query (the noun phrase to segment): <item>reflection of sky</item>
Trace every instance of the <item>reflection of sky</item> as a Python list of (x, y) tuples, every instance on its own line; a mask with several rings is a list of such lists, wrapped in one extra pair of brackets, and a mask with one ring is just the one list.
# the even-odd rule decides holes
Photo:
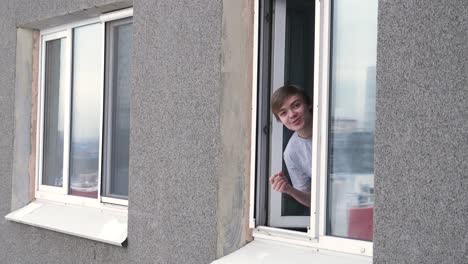
[(376, 61), (377, 25), (377, 0), (336, 0), (334, 4), (333, 16), (332, 51), (332, 113), (335, 118), (340, 118), (355, 119), (362, 125), (366, 116), (364, 113), (370, 109), (365, 107), (365, 103), (370, 101), (365, 97), (376, 93), (369, 92), (365, 89), (375, 89), (375, 74), (369, 74), (373, 80), (367, 80), (369, 67), (375, 67)]
[(91, 140), (97, 141), (99, 137), (100, 113), (102, 83), (101, 79), (102, 71), (101, 65), (103, 56), (102, 51), (102, 36), (103, 34), (101, 25), (97, 24), (93, 24), (74, 29), (73, 48), (73, 98), (72, 141)]

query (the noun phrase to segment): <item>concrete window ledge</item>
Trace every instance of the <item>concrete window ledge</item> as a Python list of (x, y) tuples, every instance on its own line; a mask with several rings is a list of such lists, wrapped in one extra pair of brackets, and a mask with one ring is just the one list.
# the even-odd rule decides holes
[(286, 243), (255, 238), (255, 240), (238, 250), (222, 258), (211, 263), (214, 264), (267, 264), (301, 263), (318, 264), (372, 264), (372, 258), (370, 257), (327, 251), (317, 250), (309, 247), (299, 246)]
[(58, 232), (98, 241), (119, 246), (123, 246), (127, 238), (127, 226), (128, 212), (121, 210), (88, 207), (47, 201), (40, 201), (36, 200), (24, 207), (5, 216), (7, 220), (42, 228), (52, 230)]

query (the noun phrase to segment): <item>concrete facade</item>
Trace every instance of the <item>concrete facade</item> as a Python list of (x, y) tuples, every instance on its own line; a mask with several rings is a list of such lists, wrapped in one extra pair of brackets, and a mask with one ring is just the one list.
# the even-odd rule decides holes
[[(240, 247), (249, 239), (245, 223), (246, 207), (245, 180), (247, 175), (250, 127), (249, 120), (250, 91), (251, 65), (251, 35), (247, 34), (253, 16), (250, 10), (251, 1), (227, 3), (231, 10), (224, 10), (222, 1), (197, 1), (86, 1), (2, 1), (0, 32), (2, 36), (0, 60), (5, 67), (0, 74), (1, 86), (1, 175), (2, 180), (0, 214), (5, 215), (29, 202), (30, 178), (27, 165), (32, 152), (31, 127), (33, 92), (31, 88), (33, 52), (33, 30), (95, 16), (100, 13), (134, 6), (134, 61), (131, 122), (128, 246), (122, 248), (2, 220), (0, 224), (0, 263), (207, 263)], [(234, 136), (226, 132), (234, 128), (239, 132)], [(231, 194), (218, 196), (218, 189)], [(235, 38), (225, 31), (236, 32)], [(223, 34), (223, 24), (228, 26)]]
[[(0, 181), (0, 217), (30, 202), (30, 174), (28, 165), (34, 144), (30, 136), (34, 96), (33, 37), (33, 30), (94, 16), (100, 13), (130, 6), (134, 7), (133, 83), (131, 117), (128, 246), (118, 247), (11, 222), (0, 220), (0, 263), (208, 263), (241, 247), (250, 239), (247, 219), (250, 142), (253, 0), (235, 1), (196, 0), (173, 1), (49, 0), (0, 0), (0, 125)], [(468, 258), (468, 113), (467, 56), (468, 8), (465, 0), (435, 1), (415, 1), (379, 0), (375, 166), (376, 203), (374, 225), (374, 263), (465, 263)]]
[(374, 225), (374, 263), (468, 263), (468, 85), (467, 81), (468, 71), (468, 2), (463, 0), (446, 1), (379, 1), (377, 77), (377, 115), (375, 157), (375, 177), (376, 197)]

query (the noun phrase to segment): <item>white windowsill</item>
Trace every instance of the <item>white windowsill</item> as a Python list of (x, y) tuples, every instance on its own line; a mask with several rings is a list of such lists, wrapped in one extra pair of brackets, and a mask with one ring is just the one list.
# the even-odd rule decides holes
[(58, 232), (120, 246), (127, 240), (127, 225), (128, 213), (124, 210), (120, 210), (100, 208), (96, 208), (74, 205), (48, 201), (36, 200), (24, 207), (5, 216), (7, 220), (51, 230)]
[(254, 238), (256, 239), (240, 249), (211, 263), (214, 264), (270, 264), (299, 263), (324, 264), (372, 264), (372, 257), (354, 255), (323, 250), (317, 251), (319, 250), (304, 246), (294, 245), (287, 243), (264, 239)]

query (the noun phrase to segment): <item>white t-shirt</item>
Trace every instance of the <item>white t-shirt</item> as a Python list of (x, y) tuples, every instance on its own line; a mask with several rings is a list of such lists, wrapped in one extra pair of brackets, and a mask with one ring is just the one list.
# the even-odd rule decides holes
[(296, 131), (291, 137), (283, 154), (284, 160), (292, 182), (293, 187), (301, 191), (306, 192), (310, 192), (311, 184), (311, 163), (312, 165), (311, 156), (311, 152), (312, 142), (311, 138), (305, 139), (298, 136)]

